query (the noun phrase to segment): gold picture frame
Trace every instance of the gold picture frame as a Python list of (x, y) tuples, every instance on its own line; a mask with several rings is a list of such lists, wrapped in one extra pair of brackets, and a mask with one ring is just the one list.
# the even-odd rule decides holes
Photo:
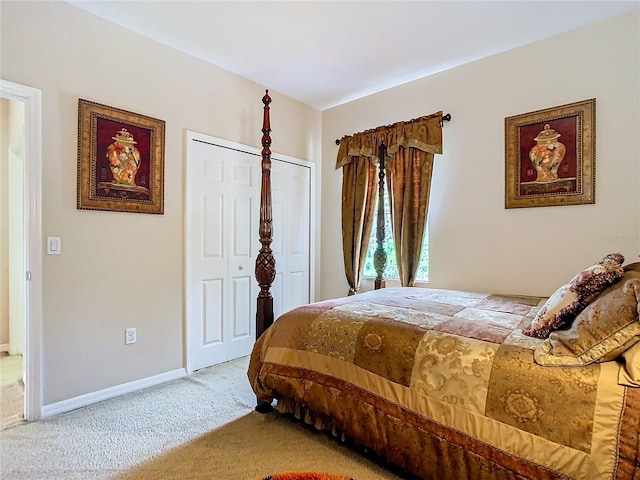
[(78, 162), (77, 209), (156, 214), (164, 214), (164, 157), (165, 121), (82, 99), (78, 101)]
[(505, 209), (516, 208), (590, 204), (595, 203), (595, 162), (596, 102), (595, 98), (505, 118)]

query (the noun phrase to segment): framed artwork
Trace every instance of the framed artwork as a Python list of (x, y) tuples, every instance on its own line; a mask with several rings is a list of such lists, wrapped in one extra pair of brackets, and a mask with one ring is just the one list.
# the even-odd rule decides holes
[(164, 214), (164, 152), (165, 122), (157, 119), (81, 99), (79, 99), (78, 110), (78, 162), (77, 209), (83, 209), (154, 214)]
[(505, 118), (505, 208), (541, 207), (548, 206), (590, 204), (595, 203), (595, 99), (587, 100)]

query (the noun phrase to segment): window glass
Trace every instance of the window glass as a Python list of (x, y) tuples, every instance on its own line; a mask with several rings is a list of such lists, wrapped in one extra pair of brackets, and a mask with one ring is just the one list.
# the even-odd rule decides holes
[[(387, 255), (387, 263), (383, 275), (383, 279), (399, 279), (392, 235), (392, 231), (389, 201), (387, 190), (385, 189), (384, 205), (385, 217), (385, 238), (383, 244), (383, 248)], [(376, 229), (377, 221), (377, 205), (374, 217), (372, 230), (365, 263), (363, 276), (376, 278), (376, 273), (373, 260), (375, 251), (377, 248)], [(422, 282), (428, 282), (429, 276), (429, 250), (428, 227), (428, 220), (427, 222), (422, 247), (418, 270), (416, 276), (416, 280)]]

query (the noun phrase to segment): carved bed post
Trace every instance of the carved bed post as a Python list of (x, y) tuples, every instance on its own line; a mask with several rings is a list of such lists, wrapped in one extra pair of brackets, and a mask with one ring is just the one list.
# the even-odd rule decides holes
[(260, 208), (260, 221), (259, 230), (260, 242), (262, 246), (256, 258), (255, 275), (260, 288), (257, 300), (256, 329), (256, 339), (273, 323), (274, 318), (273, 307), (273, 298), (270, 292), (270, 288), (275, 278), (276, 272), (275, 259), (270, 246), (272, 242), (272, 217), (271, 172), (271, 154), (270, 147), (271, 143), (270, 130), (270, 106), (271, 100), (267, 89), (263, 99), (264, 109), (262, 133), (262, 174)]
[[(267, 89), (262, 101), (264, 105), (262, 135), (262, 158), (261, 167), (262, 173), (260, 207), (260, 217), (259, 234), (261, 246), (256, 259), (255, 274), (260, 290), (257, 300), (256, 327), (256, 338), (260, 337), (272, 324), (274, 320), (273, 303), (273, 298), (270, 292), (270, 288), (275, 278), (276, 272), (275, 259), (271, 249), (273, 225), (272, 218), (271, 170), (271, 152), (270, 147), (271, 143), (270, 130), (270, 106), (271, 100)], [(267, 413), (273, 409), (271, 403), (257, 399), (255, 410), (261, 413)]]
[(385, 287), (385, 282), (383, 278), (383, 273), (386, 266), (387, 256), (383, 246), (385, 235), (384, 189), (385, 187), (385, 163), (386, 147), (384, 143), (381, 143), (378, 150), (379, 164), (378, 205), (376, 232), (377, 247), (374, 253), (374, 268), (376, 272), (376, 276), (374, 286), (376, 290)]

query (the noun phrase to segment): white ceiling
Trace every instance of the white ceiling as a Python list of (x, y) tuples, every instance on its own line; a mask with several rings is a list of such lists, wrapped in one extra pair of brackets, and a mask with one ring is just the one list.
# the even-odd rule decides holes
[(72, 0), (69, 3), (131, 30), (254, 81), (262, 85), (322, 110), (475, 60), (549, 37), (639, 7), (640, 1), (553, 0), (503, 1), (241, 1), (94, 1)]

